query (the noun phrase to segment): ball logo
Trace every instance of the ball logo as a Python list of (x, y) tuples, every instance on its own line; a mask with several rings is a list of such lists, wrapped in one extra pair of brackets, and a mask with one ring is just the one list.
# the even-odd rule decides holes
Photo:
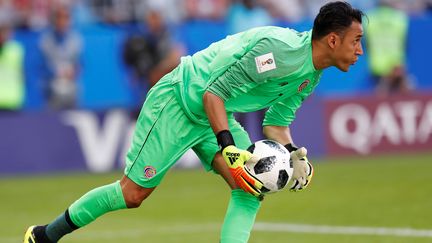
[(156, 174), (156, 169), (152, 166), (146, 166), (144, 169), (144, 176), (147, 178), (151, 178), (155, 176)]
[(306, 88), (310, 82), (307, 78), (298, 88), (298, 92), (302, 92), (304, 88)]

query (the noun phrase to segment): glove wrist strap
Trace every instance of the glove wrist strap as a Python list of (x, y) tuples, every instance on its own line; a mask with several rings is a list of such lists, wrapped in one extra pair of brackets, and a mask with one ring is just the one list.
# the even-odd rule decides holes
[(228, 130), (222, 130), (216, 135), (218, 144), (222, 151), (225, 147), (232, 145), (235, 145), (233, 137), (230, 131)]
[(284, 146), (289, 152), (292, 152), (298, 150), (298, 147), (292, 143), (289, 143)]

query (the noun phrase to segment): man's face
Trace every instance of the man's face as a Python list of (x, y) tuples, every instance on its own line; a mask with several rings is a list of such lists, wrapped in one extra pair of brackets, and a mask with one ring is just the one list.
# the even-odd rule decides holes
[(163, 30), (163, 21), (161, 13), (160, 13), (156, 11), (150, 11), (150, 12), (146, 14), (145, 19), (146, 23), (150, 30), (151, 31), (156, 33), (161, 30)]
[(363, 30), (362, 26), (359, 22), (353, 21), (351, 25), (348, 29), (344, 31), (344, 33), (340, 35), (336, 35), (335, 40), (333, 56), (334, 64), (337, 68), (344, 72), (348, 71), (350, 66), (356, 63), (358, 59), (358, 56), (363, 55), (363, 50), (361, 42), (361, 39), (363, 35)]
[(60, 9), (59, 8), (55, 14), (54, 21), (54, 25), (56, 30), (63, 33), (67, 31), (69, 27), (70, 23), (70, 14), (67, 9), (63, 8)]
[(2, 45), (9, 39), (11, 30), (10, 29), (8, 26), (0, 26), (0, 45)]

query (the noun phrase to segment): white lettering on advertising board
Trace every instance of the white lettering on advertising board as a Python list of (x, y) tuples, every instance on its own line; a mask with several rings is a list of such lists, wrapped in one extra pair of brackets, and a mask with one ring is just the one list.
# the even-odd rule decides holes
[[(114, 110), (106, 113), (101, 122), (96, 113), (85, 111), (68, 111), (63, 114), (63, 120), (65, 124), (74, 128), (83, 153), (86, 164), (89, 170), (93, 172), (107, 172), (117, 168), (117, 161), (120, 161), (122, 168), (125, 162), (125, 156), (129, 148), (135, 126), (135, 121), (131, 120), (127, 112), (120, 110)], [(199, 159), (192, 150), (188, 150), (179, 160), (175, 166), (184, 168), (195, 167), (199, 164)]]
[[(352, 149), (361, 154), (367, 154), (371, 152), (371, 149), (379, 144), (385, 139), (392, 145), (412, 145), (418, 143), (423, 144), (427, 142), (431, 139), (432, 131), (432, 100), (424, 104), (418, 101), (401, 101), (393, 103), (384, 102), (378, 104), (375, 110), (371, 112), (361, 104), (355, 103), (350, 103), (340, 106), (331, 114), (329, 128), (330, 135), (339, 146)], [(349, 123), (353, 124), (350, 129)]]

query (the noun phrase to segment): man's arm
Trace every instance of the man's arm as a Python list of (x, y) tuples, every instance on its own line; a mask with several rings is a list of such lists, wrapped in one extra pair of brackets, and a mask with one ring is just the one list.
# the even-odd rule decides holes
[(261, 193), (262, 183), (257, 180), (244, 169), (244, 164), (253, 156), (249, 151), (238, 149), (235, 145), (234, 139), (229, 129), (224, 101), (216, 95), (210, 92), (204, 92), (203, 99), (204, 108), (208, 117), (209, 122), (216, 136), (218, 144), (221, 148), (221, 152), (224, 159), (236, 184), (245, 191), (255, 196), (260, 196)]
[(224, 102), (221, 98), (214, 94), (210, 92), (206, 91), (203, 96), (203, 100), (204, 108), (208, 117), (209, 122), (216, 136), (219, 132), (220, 132), (224, 130), (229, 130), (226, 112)]

